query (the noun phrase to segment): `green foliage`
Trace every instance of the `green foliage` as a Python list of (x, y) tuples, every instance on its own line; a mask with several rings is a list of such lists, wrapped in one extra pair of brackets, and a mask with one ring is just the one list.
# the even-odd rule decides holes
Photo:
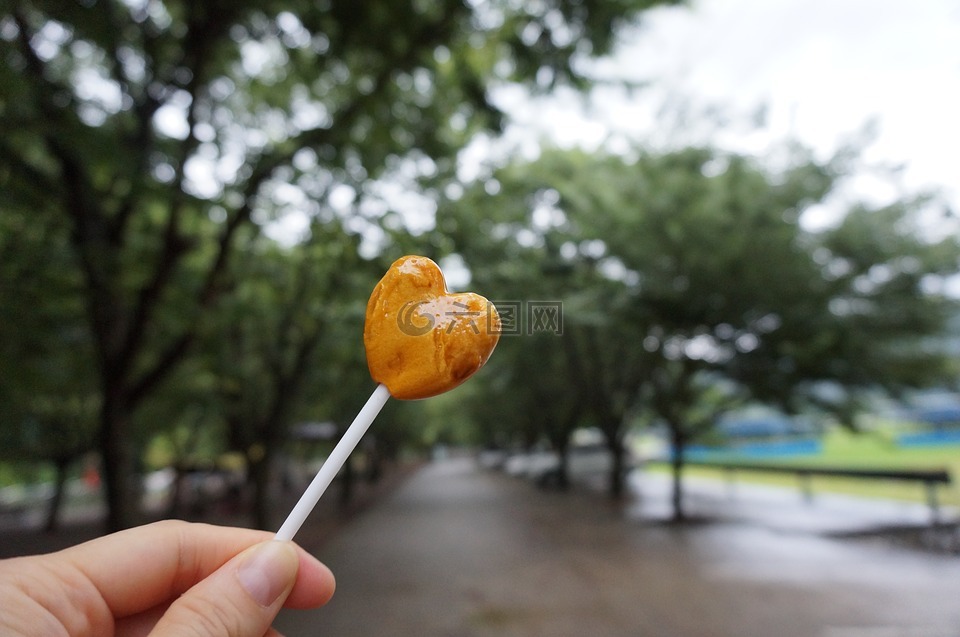
[(602, 428), (614, 449), (631, 423), (657, 421), (666, 424), (676, 447), (707, 433), (720, 415), (751, 397), (796, 409), (812, 404), (842, 413), (851, 408), (859, 393), (883, 389), (891, 392), (949, 379), (948, 358), (940, 345), (948, 318), (957, 314), (957, 304), (937, 291), (936, 281), (958, 273), (960, 246), (956, 237), (929, 239), (917, 223), (926, 211), (923, 200), (906, 200), (876, 211), (862, 206), (851, 209), (838, 227), (811, 233), (799, 223), (806, 210), (825, 201), (843, 174), (841, 158), (822, 164), (798, 147), (790, 149), (790, 160), (776, 173), (751, 158), (704, 147), (660, 153), (636, 152), (633, 158), (548, 148), (534, 161), (517, 161), (496, 170), (490, 181), (469, 186), (462, 196), (441, 206), (436, 227), (470, 266), (476, 287), (512, 298), (562, 300), (565, 334), (543, 342), (523, 336), (503, 348), (526, 352), (516, 358), (498, 352), (498, 366), (507, 378), (497, 395), (514, 409), (478, 405), (478, 409), (509, 413), (516, 435), (526, 439), (549, 433), (538, 415), (553, 423), (565, 396), (584, 409), (576, 419)]
[[(475, 289), (495, 300), (563, 302), (563, 334), (529, 332), (529, 316), (520, 316), (522, 336), (504, 335), (494, 358), (469, 386), (436, 403), (390, 406), (390, 426), (375, 429), (385, 447), (396, 450), (405, 440), (471, 439), (464, 423), (474, 423), (482, 442), (528, 443), (543, 435), (561, 448), (575, 426), (600, 426), (614, 450), (634, 422), (665, 421), (682, 443), (708, 429), (717, 415), (748, 396), (797, 408), (813, 402), (839, 412), (862, 391), (928, 384), (951, 374), (941, 341), (943, 326), (958, 310), (938, 283), (957, 272), (958, 238), (928, 237), (918, 220), (926, 200), (904, 200), (883, 208), (853, 207), (836, 228), (809, 233), (800, 222), (806, 210), (825, 202), (850, 164), (846, 154), (822, 163), (795, 147), (775, 172), (755, 159), (705, 148), (617, 156), (547, 148), (538, 159), (500, 166), (487, 184), (450, 184), (458, 152), (476, 133), (499, 128), (502, 116), (490, 102), (490, 89), (516, 82), (533, 91), (585, 84), (579, 60), (613, 50), (616, 31), (657, 1), (336, 3), (302, 0), (84, 3), (29, 0), (0, 15), (0, 292), (0, 450), (52, 458), (101, 444), (113, 525), (130, 523), (128, 480), (146, 446), (173, 462), (227, 450), (274, 451), (291, 421), (320, 418), (346, 425), (372, 389), (363, 358), (360, 328), (369, 289), (400, 251), (463, 258)], [(377, 188), (378, 182), (416, 183), (439, 205), (434, 231), (412, 238)], [(358, 233), (379, 223), (390, 241), (380, 256), (362, 255)], [(273, 224), (295, 213), (309, 220), (303, 236), (276, 241)]]
[(77, 297), (78, 279), (65, 255), (66, 235), (43, 210), (29, 211), (11, 205), (0, 217), (0, 384), (0, 457), (22, 461), (77, 456), (94, 445), (94, 423), (98, 402), (95, 385), (87, 371), (93, 363), (93, 348)]
[[(488, 99), (491, 87), (514, 81), (540, 89), (559, 83), (582, 84), (575, 58), (609, 51), (617, 27), (654, 3), (647, 0), (614, 4), (560, 0), (528, 7), (513, 2), (469, 3), (316, 2), (305, 0), (239, 0), (87, 3), (22, 0), (0, 13), (0, 183), (3, 211), (20, 215), (3, 225), (4, 277), (15, 279), (34, 255), (42, 255), (62, 273), (55, 288), (26, 284), (5, 288), (5, 312), (36, 311), (51, 319), (27, 330), (4, 315), (3, 337), (43, 345), (4, 353), (3, 374), (24, 373), (2, 402), (32, 413), (26, 398), (34, 388), (58, 395), (53, 379), (29, 380), (35, 368), (50, 364), (81, 380), (69, 390), (97, 408), (96, 436), (102, 446), (111, 527), (133, 523), (130, 485), (139, 445), (163, 426), (150, 425), (161, 413), (174, 420), (205, 388), (177, 370), (197, 351), (204, 357), (227, 348), (234, 363), (223, 384), (243, 393), (263, 382), (274, 387), (272, 402), (249, 405), (260, 421), (292, 417), (299, 406), (277, 404), (278, 387), (304, 383), (297, 370), (308, 370), (306, 322), (316, 319), (318, 298), (298, 294), (283, 269), (301, 270), (306, 256), (282, 255), (256, 238), (262, 227), (293, 212), (305, 214), (321, 226), (358, 210), (369, 214), (370, 182), (406, 170), (446, 172), (460, 147), (479, 130), (498, 129), (501, 115)], [(205, 344), (227, 312), (234, 312), (232, 342)], [(58, 338), (80, 339), (76, 360), (51, 353)], [(39, 216), (43, 232), (27, 242), (28, 212)], [(256, 280), (237, 284), (232, 278), (249, 274)], [(17, 251), (20, 240), (36, 250)], [(276, 299), (270, 285), (286, 290)], [(370, 224), (357, 217), (352, 229)]]

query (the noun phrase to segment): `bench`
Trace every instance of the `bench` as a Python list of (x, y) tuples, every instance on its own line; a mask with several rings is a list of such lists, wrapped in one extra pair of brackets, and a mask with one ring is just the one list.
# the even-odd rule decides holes
[(714, 462), (700, 461), (684, 461), (684, 466), (691, 466), (717, 469), (725, 471), (731, 479), (737, 471), (791, 474), (797, 475), (806, 500), (812, 499), (812, 490), (811, 477), (816, 476), (825, 476), (857, 479), (902, 481), (923, 483), (926, 491), (927, 502), (934, 520), (939, 519), (939, 504), (937, 496), (937, 486), (951, 484), (951, 474), (946, 469), (922, 470), (905, 470), (799, 466), (780, 464)]

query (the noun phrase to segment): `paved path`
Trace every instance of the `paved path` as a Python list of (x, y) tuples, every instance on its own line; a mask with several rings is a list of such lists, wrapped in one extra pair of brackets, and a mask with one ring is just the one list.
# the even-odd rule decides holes
[[(338, 577), (338, 591), (328, 607), (314, 611), (284, 611), (275, 626), (286, 635), (434, 637), (602, 637), (606, 636), (781, 637), (960, 637), (960, 559), (892, 548), (888, 545), (837, 539), (802, 528), (762, 524), (751, 518), (679, 528), (628, 515), (634, 507), (615, 506), (591, 494), (542, 492), (522, 481), (477, 469), (469, 459), (455, 459), (429, 464), (396, 491), (354, 521), (318, 553)], [(656, 500), (657, 479), (642, 488), (642, 502)]]

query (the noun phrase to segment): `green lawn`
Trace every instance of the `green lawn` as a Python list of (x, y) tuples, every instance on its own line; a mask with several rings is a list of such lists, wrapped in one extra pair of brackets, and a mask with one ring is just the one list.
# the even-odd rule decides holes
[[(938, 501), (944, 505), (960, 506), (960, 446), (947, 446), (901, 449), (897, 448), (889, 435), (871, 432), (856, 434), (843, 430), (834, 430), (823, 439), (823, 453), (775, 460), (763, 460), (763, 464), (772, 464), (853, 468), (914, 469), (947, 469), (951, 474), (952, 484), (938, 486)], [(821, 491), (850, 494), (860, 496), (926, 502), (926, 491), (924, 485), (920, 483), (823, 477), (812, 477), (813, 492)], [(798, 479), (792, 475), (752, 472), (739, 472), (737, 481), (798, 487)], [(688, 475), (724, 478), (725, 474), (720, 470), (698, 467), (687, 467)], [(667, 470), (667, 465), (657, 465), (658, 470)], [(744, 464), (761, 460), (743, 459)], [(737, 462), (732, 456), (724, 461)]]

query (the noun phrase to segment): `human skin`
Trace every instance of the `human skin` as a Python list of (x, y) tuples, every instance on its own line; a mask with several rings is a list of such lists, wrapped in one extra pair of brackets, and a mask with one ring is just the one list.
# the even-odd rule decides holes
[(21, 637), (100, 637), (104, 636), (251, 637), (277, 634), (269, 627), (281, 607), (312, 608), (324, 605), (336, 589), (333, 575), (326, 567), (295, 544), (273, 540), (268, 532), (174, 521), (164, 521), (112, 534), (51, 554), (0, 560), (0, 634)]

